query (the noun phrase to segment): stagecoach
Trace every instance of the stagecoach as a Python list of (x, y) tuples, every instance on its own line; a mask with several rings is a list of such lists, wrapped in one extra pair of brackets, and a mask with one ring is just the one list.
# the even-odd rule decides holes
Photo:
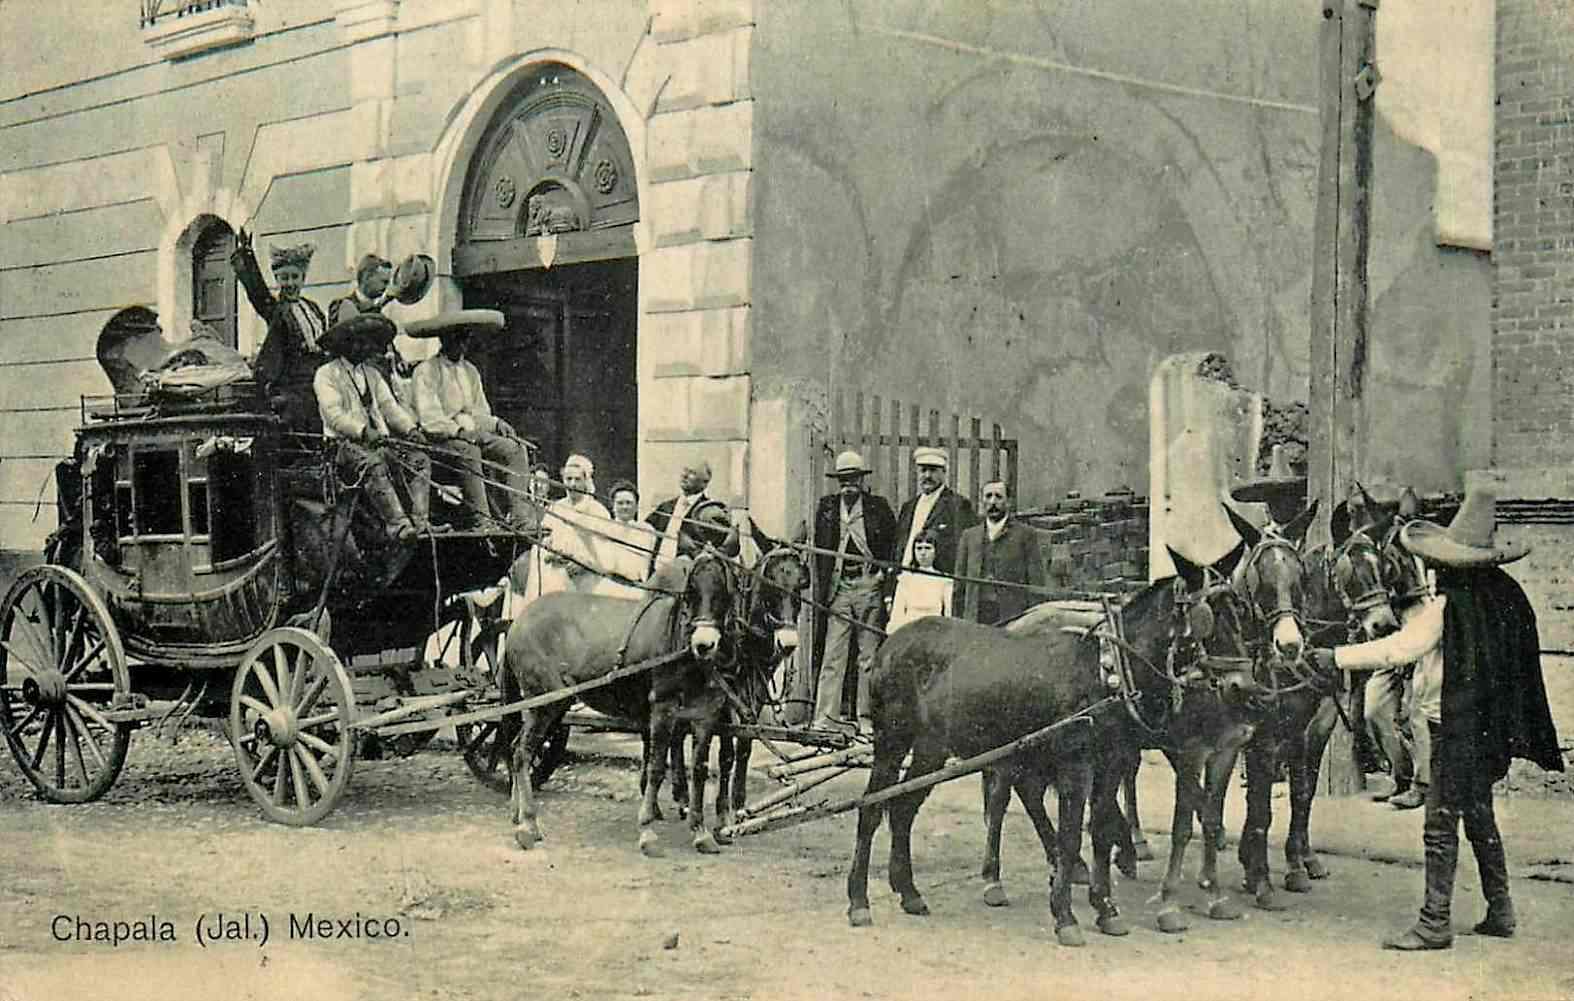
[[(355, 489), (335, 481), (318, 440), (287, 431), (259, 400), (245, 368), (204, 380), (203, 369), (135, 364), (139, 376), (160, 371), (175, 378), (127, 379), (129, 335), (112, 323), (100, 340), (99, 356), (117, 392), (82, 399), (73, 458), (56, 469), (61, 526), (46, 546), (46, 562), (21, 573), (0, 602), (0, 730), (22, 771), (46, 800), (85, 803), (105, 795), (122, 769), (133, 730), (177, 726), (194, 717), (219, 721), (234, 747), (241, 782), (269, 819), (296, 826), (326, 817), (343, 795), (357, 756), (410, 752), (430, 739), (448, 714), (498, 700), (491, 660), (478, 658), (463, 594), (495, 583), (530, 544), (527, 536), (500, 529), (446, 532), (403, 543), (387, 540)], [(493, 722), (459, 728), (467, 761), (480, 777), (496, 782), (507, 763)], [(563, 751), (566, 730), (545, 743), (537, 773), (550, 771)], [(429, 636), (441, 628), (448, 647), (428, 658)]]

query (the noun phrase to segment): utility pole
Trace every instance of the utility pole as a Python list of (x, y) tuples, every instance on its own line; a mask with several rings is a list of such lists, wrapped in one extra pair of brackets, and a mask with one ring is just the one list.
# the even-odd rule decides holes
[[(1368, 264), (1374, 106), (1373, 95), (1377, 82), (1374, 21), (1378, 0), (1321, 0), (1318, 10), (1322, 21), (1319, 39), (1319, 100), (1321, 143), (1314, 235), (1311, 305), (1308, 471), (1310, 497), (1320, 501), (1320, 515), (1311, 530), (1311, 544), (1329, 541), (1329, 514), (1361, 472), (1365, 443), (1361, 440), (1368, 361)], [(1338, 723), (1328, 745), (1322, 771), (1325, 793), (1348, 796), (1364, 789), (1365, 779), (1356, 759), (1354, 735)], [(1346, 698), (1346, 715), (1357, 726), (1361, 717), (1351, 712), (1353, 699)]]

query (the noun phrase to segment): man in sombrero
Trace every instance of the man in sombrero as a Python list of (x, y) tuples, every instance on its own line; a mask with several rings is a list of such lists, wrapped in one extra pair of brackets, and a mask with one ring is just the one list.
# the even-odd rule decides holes
[(1283, 443), (1272, 446), (1270, 467), (1266, 475), (1245, 482), (1231, 489), (1231, 499), (1241, 503), (1264, 503), (1270, 520), (1263, 528), (1264, 534), (1282, 534), (1281, 530), (1306, 509), (1308, 493), (1308, 478), (1303, 474), (1297, 474), (1292, 468), (1287, 449)]
[[(502, 312), (488, 309), (466, 309), (407, 324), (404, 335), (416, 339), (436, 337), (440, 342), (439, 353), (417, 365), (412, 381), (416, 417), (425, 433), (441, 443), (452, 464), (459, 466), (467, 520), (470, 525), (484, 518), (505, 521), (519, 531), (532, 523), (527, 492), (530, 465), (528, 446), (509, 423), (492, 412), (478, 368), (466, 356), (474, 334), (500, 332), (506, 324)], [(506, 516), (491, 510), (486, 483), (506, 481), (508, 496)]]
[(269, 326), (253, 367), (264, 399), (283, 420), (290, 430), (312, 434), (322, 431), (312, 383), (318, 367), (329, 359), (319, 344), (329, 325), (324, 310), (315, 302), (301, 294), (315, 248), (310, 242), (290, 247), (270, 247), (270, 264), (278, 289), (277, 296), (269, 290), (261, 274), (252, 245), (252, 237), (243, 227), (238, 233), (230, 264), (256, 312)]
[[(343, 481), (361, 483), (366, 496), (382, 519), (389, 539), (406, 542), (429, 530), (430, 466), (427, 454), (417, 448), (398, 446), (399, 439), (420, 443), (424, 439), (413, 416), (394, 397), (381, 372), (371, 361), (384, 351), (396, 332), (392, 322), (378, 314), (355, 314), (340, 321), (322, 337), (320, 344), (334, 359), (319, 368), (314, 376), (314, 391), (326, 438), (333, 448), (333, 462)], [(408, 483), (408, 514), (395, 486)]]
[(1415, 662), (1415, 697), (1430, 732), (1432, 761), (1424, 818), (1425, 897), (1415, 926), (1384, 941), (1384, 948), (1406, 951), (1444, 949), (1452, 945), (1451, 900), (1458, 859), (1458, 833), (1461, 817), (1477, 861), (1488, 912), (1474, 928), (1477, 934), (1509, 938), (1516, 930), (1516, 917), (1510, 894), (1505, 851), (1493, 811), (1492, 786), (1507, 773), (1511, 757), (1527, 759), (1550, 771), (1564, 770), (1544, 687), (1535, 614), (1521, 586), (1501, 568), (1527, 555), (1529, 547), (1496, 537), (1495, 496), (1486, 488), (1473, 488), (1447, 528), (1425, 520), (1410, 521), (1400, 532), (1404, 547), (1423, 561), (1434, 589), (1400, 631), (1376, 641), (1310, 652), (1318, 666), (1351, 671)]

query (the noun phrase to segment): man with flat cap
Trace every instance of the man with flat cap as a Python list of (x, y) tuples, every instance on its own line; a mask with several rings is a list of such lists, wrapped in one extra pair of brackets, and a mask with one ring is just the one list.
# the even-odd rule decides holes
[[(450, 457), (449, 462), (460, 466), (466, 523), (472, 525), (484, 518), (504, 519), (491, 510), (486, 488), (487, 481), (505, 480), (508, 488), (507, 521), (518, 531), (532, 523), (526, 491), (530, 469), (528, 447), (507, 421), (493, 414), (478, 369), (466, 356), (474, 331), (499, 332), (506, 324), (502, 313), (493, 309), (467, 309), (408, 324), (404, 333), (411, 338), (440, 338), (440, 352), (417, 366), (412, 383), (416, 415), (424, 432), (439, 442)], [(492, 464), (483, 471), (483, 461)]]
[[(815, 562), (817, 635), (824, 637), (823, 655), (816, 658), (820, 666), (812, 727), (845, 731), (861, 726), (870, 727), (868, 676), (880, 635), (864, 627), (880, 627), (883, 612), (882, 569), (875, 561), (891, 562), (896, 542), (896, 519), (887, 500), (867, 490), (864, 479), (871, 472), (858, 452), (850, 450), (838, 454), (833, 471), (827, 474), (837, 480), (838, 492), (820, 498), (816, 509), (814, 527)], [(857, 651), (856, 708), (859, 724), (853, 724), (842, 717), (842, 694), (848, 664), (855, 643)]]
[(917, 567), (913, 549), (918, 536), (928, 530), (935, 538), (934, 570), (947, 574), (954, 573), (959, 537), (964, 530), (978, 524), (978, 518), (969, 500), (958, 494), (947, 485), (948, 460), (946, 451), (924, 445), (913, 450), (913, 462), (916, 469), (919, 494), (902, 505), (897, 522), (897, 538), (902, 548), (898, 560), (903, 568)]
[(1502, 567), (1527, 555), (1530, 547), (1496, 537), (1495, 498), (1489, 489), (1472, 488), (1447, 528), (1425, 520), (1410, 521), (1400, 532), (1404, 548), (1422, 560), (1431, 578), (1421, 613), (1409, 618), (1400, 631), (1378, 640), (1310, 652), (1320, 668), (1351, 671), (1416, 662), (1414, 690), (1431, 735), (1432, 758), (1422, 837), (1425, 853), (1425, 892), (1418, 917), (1411, 929), (1383, 940), (1384, 948), (1405, 951), (1444, 949), (1452, 945), (1451, 901), (1457, 867), (1461, 819), (1476, 858), (1487, 913), (1473, 928), (1478, 935), (1511, 937), (1517, 928), (1502, 837), (1495, 820), (1492, 785), (1506, 775), (1512, 757), (1528, 760), (1551, 772), (1565, 769), (1546, 696), (1535, 613), (1522, 587)]

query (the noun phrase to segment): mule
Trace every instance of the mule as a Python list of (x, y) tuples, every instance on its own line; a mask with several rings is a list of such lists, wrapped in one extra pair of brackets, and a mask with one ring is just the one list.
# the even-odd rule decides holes
[[(1133, 717), (1119, 706), (1107, 707), (1100, 721), (1076, 728), (995, 766), (1017, 792), (1036, 827), (1052, 870), (1050, 902), (1058, 942), (1078, 946), (1084, 941), (1069, 901), (1085, 814), (1090, 808), (1094, 858), (1088, 895), (1103, 933), (1122, 936), (1128, 930), (1110, 895), (1110, 853), (1124, 826), (1114, 799), (1119, 778), (1136, 749), (1127, 727), (1168, 705), (1173, 693), (1200, 681), (1230, 704), (1250, 699), (1256, 687), (1250, 675), (1233, 669), (1211, 676), (1201, 660), (1179, 583), (1170, 578), (1141, 591), (1122, 611), (1126, 638), (1142, 667), (1125, 680), (1105, 668), (1096, 636), (1073, 636), (1057, 628), (1037, 635), (1020, 635), (950, 619), (924, 618), (892, 634), (878, 652), (870, 680), (874, 733), (874, 759), (865, 796), (897, 783), (902, 759), (910, 750), (913, 756), (902, 782), (939, 769), (949, 754), (968, 756), (992, 749), (1081, 710), (1129, 682)], [(907, 914), (928, 914), (928, 907), (913, 881), (910, 827), (929, 790), (923, 789), (860, 809), (854, 859), (848, 878), (849, 920), (855, 927), (873, 923), (866, 888), (872, 839), (886, 813), (891, 817), (890, 882)], [(1057, 834), (1043, 807), (1048, 785), (1056, 786), (1060, 826)]]
[[(616, 668), (679, 653), (676, 660), (580, 693), (578, 697), (595, 710), (640, 722), (643, 739), (639, 847), (645, 855), (659, 854), (658, 839), (651, 825), (660, 817), (657, 800), (679, 720), (689, 725), (704, 747), (726, 718), (727, 703), (710, 667), (724, 651), (724, 629), (737, 588), (728, 560), (709, 549), (688, 564), (676, 563), (671, 573), (653, 578), (652, 586), (670, 589), (643, 601), (574, 592), (549, 593), (532, 602), (511, 625), (504, 648), (506, 701), (554, 691), (606, 675)], [(529, 767), (541, 740), (556, 726), (573, 701), (568, 698), (523, 713), (514, 749), (512, 776), (512, 815), (516, 842), (526, 850), (542, 839)], [(719, 851), (713, 833), (704, 823), (704, 764), (701, 758), (689, 776), (688, 822), (697, 851)]]
[[(1274, 891), (1268, 859), (1267, 835), (1273, 821), (1271, 788), (1282, 762), (1288, 771), (1291, 814), (1286, 840), (1284, 890), (1297, 893), (1310, 892), (1313, 880), (1326, 878), (1329, 872), (1310, 847), (1309, 826), (1323, 754), (1340, 714), (1336, 701), (1342, 688), (1343, 677), (1317, 673), (1298, 655), (1293, 659), (1277, 657), (1270, 660), (1274, 707), (1245, 751), (1247, 808), (1237, 853), (1244, 872), (1242, 888), (1262, 910), (1280, 910), (1286, 906)], [(1305, 594), (1277, 613), (1306, 629), (1308, 645), (1331, 646), (1352, 639), (1372, 639), (1398, 628), (1384, 583), (1384, 558), (1370, 531), (1382, 536), (1384, 524), (1358, 530), (1334, 546), (1321, 546), (1300, 558), (1300, 541), (1265, 539), (1253, 526), (1229, 511), (1236, 528), (1253, 552), (1277, 553), (1282, 560), (1301, 563)]]

